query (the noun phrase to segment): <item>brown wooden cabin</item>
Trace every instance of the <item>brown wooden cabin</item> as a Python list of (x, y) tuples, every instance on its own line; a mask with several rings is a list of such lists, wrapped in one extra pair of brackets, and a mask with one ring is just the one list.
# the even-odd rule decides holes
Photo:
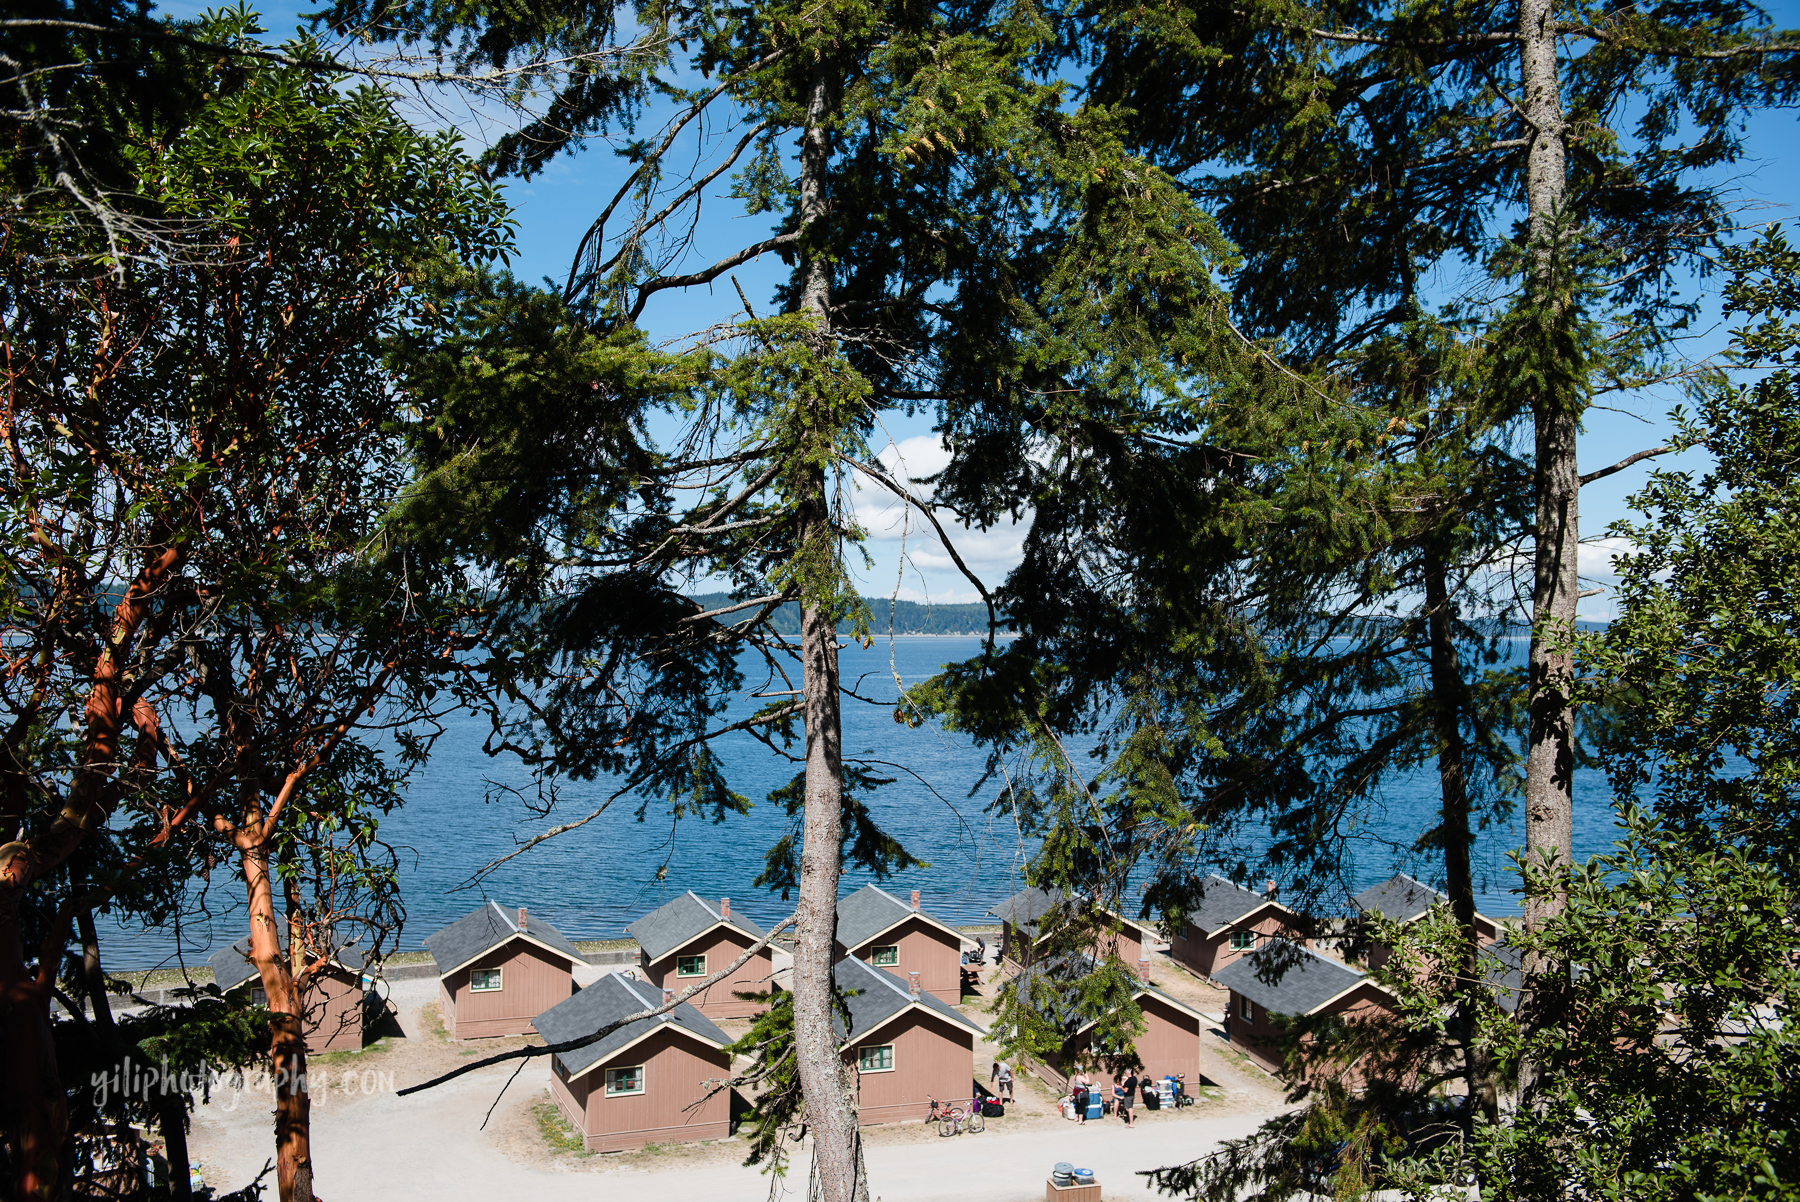
[[(671, 988), (678, 993), (728, 966), (766, 936), (762, 928), (744, 916), (732, 913), (729, 898), (721, 898), (717, 908), (689, 890), (624, 929), (640, 943), (642, 972), (654, 989)], [(711, 1020), (754, 1016), (762, 1006), (735, 996), (741, 992), (767, 992), (770, 988), (773, 971), (771, 950), (765, 945), (726, 980), (719, 981), (687, 1000)]]
[[(1182, 1075), (1190, 1091), (1203, 1083), (1200, 1060), (1200, 1041), (1206, 1020), (1201, 1012), (1143, 980), (1132, 995), (1145, 1020), (1145, 1031), (1134, 1040), (1132, 1049), (1140, 1065), (1138, 1076), (1160, 1079), (1168, 1075)], [(1121, 1076), (1115, 1076), (1097, 1056), (1091, 1042), (1096, 1023), (1068, 1021), (1069, 1033), (1060, 1052), (1041, 1062), (1029, 1061), (1031, 1071), (1058, 1093), (1066, 1093), (1073, 1073), (1084, 1067), (1093, 1083), (1106, 1097)], [(1080, 972), (1093, 967), (1084, 956), (1073, 967)], [(1057, 972), (1052, 965), (1038, 965), (1032, 971)]]
[[(551, 1094), (566, 1119), (581, 1132), (587, 1151), (616, 1152), (661, 1143), (724, 1139), (730, 1135), (730, 1088), (717, 1088), (731, 1075), (730, 1038), (686, 1001), (665, 1014), (639, 1020), (614, 1031), (594, 1043), (552, 1056)], [(536, 1018), (537, 1030), (548, 1043), (559, 1043), (589, 1036), (606, 1025), (662, 1003), (663, 991), (612, 972)]]
[(491, 901), (424, 940), (439, 972), (439, 1001), (446, 1033), (458, 1039), (525, 1034), (534, 1030), (534, 1018), (569, 997), (573, 991), (572, 965), (583, 960), (581, 954), (561, 932), (541, 918), (530, 917), (525, 906), (512, 911)]
[(1215, 874), (1202, 881), (1200, 905), (1188, 914), (1180, 930), (1171, 935), (1168, 954), (1180, 964), (1203, 977), (1214, 978), (1217, 972), (1271, 939), (1283, 939), (1301, 946), (1310, 946), (1305, 919), (1275, 900), (1273, 881), (1265, 894), (1257, 894)]
[[(354, 944), (346, 944), (312, 972), (302, 993), (302, 1024), (306, 1049), (309, 1054), (361, 1049), (365, 1040), (364, 958)], [(215, 981), (222, 993), (245, 989), (252, 1005), (267, 1006), (267, 997), (257, 967), (250, 961), (248, 936), (209, 958)]]
[[(1447, 896), (1405, 874), (1397, 875), (1358, 894), (1352, 899), (1357, 915), (1365, 918), (1378, 917), (1401, 923), (1412, 923), (1425, 916), (1436, 904), (1450, 905)], [(1498, 922), (1478, 912), (1473, 916), (1476, 932), (1482, 946), (1488, 946), (1500, 940), (1504, 933)], [(1366, 947), (1361, 958), (1370, 970), (1378, 969), (1388, 962), (1392, 949), (1377, 940)]]
[(833, 1014), (845, 1062), (856, 1070), (859, 1121), (864, 1125), (924, 1120), (932, 1099), (969, 1106), (975, 1091), (974, 1043), (983, 1031), (944, 1001), (921, 988), (916, 992), (891, 974), (853, 957), (835, 964), (832, 978), (844, 996), (850, 1020), (846, 1029), (842, 1015)]
[(961, 1001), (962, 933), (933, 918), (920, 908), (920, 892), (912, 890), (910, 906), (872, 884), (840, 900), (838, 905), (836, 959), (851, 957), (883, 969), (909, 985), (915, 973), (922, 989), (952, 1006)]
[[(1018, 968), (1027, 967), (1045, 957), (1049, 940), (1043, 931), (1044, 919), (1056, 911), (1081, 903), (1059, 890), (1048, 891), (1029, 886), (987, 912), (999, 919), (1002, 927), (1000, 957)], [(1129, 965), (1135, 965), (1145, 954), (1153, 933), (1142, 923), (1122, 916), (1110, 910), (1101, 910), (1113, 929), (1111, 934), (1103, 934), (1088, 951), (1095, 956), (1115, 955)]]
[[(1335, 1015), (1350, 1021), (1382, 1017), (1392, 1013), (1393, 999), (1372, 977), (1357, 968), (1320, 956), (1316, 952), (1278, 940), (1272, 940), (1223, 969), (1215, 979), (1229, 991), (1226, 1027), (1231, 1043), (1264, 1069), (1276, 1074), (1282, 1067), (1274, 1016), (1294, 1017)], [(1342, 1079), (1354, 1087), (1363, 1079), (1356, 1066), (1348, 1066)]]

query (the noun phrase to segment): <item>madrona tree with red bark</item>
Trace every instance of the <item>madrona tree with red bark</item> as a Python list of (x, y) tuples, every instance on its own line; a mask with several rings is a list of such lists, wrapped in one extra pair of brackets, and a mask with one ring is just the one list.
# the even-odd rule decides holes
[[(154, 226), (156, 237), (120, 251), (79, 220), (58, 221), (54, 189), (3, 229), (0, 433), (6, 459), (0, 525), (6, 556), (0, 750), (7, 842), (0, 849), (0, 1068), (12, 1196), (55, 1197), (65, 1176), (64, 1086), (51, 1047), (49, 999), (75, 913), (159, 881), (177, 891), (225, 838), (243, 871), (255, 962), (269, 997), (282, 1199), (312, 1197), (297, 989), (328, 938), (309, 917), (308, 888), (283, 889), (280, 859), (322, 829), (367, 832), (405, 762), (385, 763), (358, 736), (418, 711), (456, 643), (435, 566), (388, 555), (377, 526), (405, 471), (395, 427), (406, 402), (381, 364), (383, 341), (423, 316), (412, 285), (443, 261), (491, 256), (508, 240), (503, 204), (448, 136), (421, 136), (398, 117), (387, 97), (305, 70), (244, 57), (218, 59), (198, 83), (207, 102), (172, 132), (140, 128), (128, 145), (131, 190), (110, 197)], [(253, 47), (247, 18), (207, 28), (207, 37)], [(71, 870), (82, 883), (47, 913), (35, 903)], [(276, 894), (284, 893), (300, 945), (281, 950)]]

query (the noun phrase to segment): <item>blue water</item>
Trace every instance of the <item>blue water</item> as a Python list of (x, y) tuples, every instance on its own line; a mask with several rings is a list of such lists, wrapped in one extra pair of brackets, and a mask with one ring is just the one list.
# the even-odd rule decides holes
[[(688, 888), (709, 898), (730, 897), (734, 908), (766, 923), (787, 916), (792, 906), (750, 884), (762, 869), (764, 851), (786, 831), (787, 814), (763, 799), (798, 770), (746, 735), (729, 737), (717, 748), (734, 789), (760, 804), (717, 825), (689, 818), (673, 824), (654, 801), (641, 823), (634, 818), (640, 799), (626, 795), (588, 825), (541, 844), (468, 889), (470, 875), (547, 826), (584, 816), (612, 790), (606, 782), (564, 783), (557, 807), (547, 820), (533, 817), (517, 800), (486, 802), (490, 782), (526, 789), (529, 776), (508, 761), (482, 755), (483, 725), (466, 718), (441, 737), (431, 762), (417, 773), (405, 805), (384, 823), (383, 837), (400, 849), (406, 920), (400, 946), (418, 950), (424, 937), (491, 897), (511, 906), (524, 904), (575, 939), (616, 938), (626, 924)], [(879, 822), (929, 866), (884, 883), (891, 892), (920, 889), (926, 909), (951, 924), (979, 923), (993, 904), (1020, 887), (1022, 867), (1033, 849), (1006, 815), (986, 813), (995, 786), (968, 797), (985, 764), (985, 753), (937, 727), (910, 728), (894, 723), (891, 707), (845, 703), (845, 757), (886, 760), (909, 769), (867, 799)], [(1400, 854), (1431, 822), (1439, 802), (1433, 773), (1390, 784), (1370, 810), (1343, 886), (1346, 893), (1385, 879), (1398, 869), (1433, 881), (1431, 862)], [(179, 945), (168, 932), (102, 927), (107, 965), (120, 970), (196, 962), (244, 934), (241, 886), (229, 871), (216, 871), (206, 898), (212, 916), (184, 927)], [(943, 664), (978, 654), (979, 638), (913, 637), (843, 651), (842, 674), (866, 696), (892, 699), (895, 671), (908, 686), (928, 677)], [(1523, 842), (1522, 820), (1484, 832), (1475, 848), (1475, 876), (1483, 911), (1498, 916), (1518, 913), (1504, 853)], [(1616, 836), (1604, 777), (1592, 770), (1577, 775), (1576, 857), (1604, 851)], [(851, 873), (845, 890), (867, 884), (867, 874)], [(1081, 764), (1083, 747), (1069, 749)]]

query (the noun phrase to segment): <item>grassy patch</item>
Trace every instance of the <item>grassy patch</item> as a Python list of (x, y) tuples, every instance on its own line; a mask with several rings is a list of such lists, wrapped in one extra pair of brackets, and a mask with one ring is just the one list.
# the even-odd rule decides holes
[(583, 1136), (566, 1118), (557, 1104), (551, 1100), (543, 1100), (533, 1106), (532, 1113), (544, 1142), (555, 1152), (586, 1156), (591, 1154), (585, 1147)]
[(421, 1007), (419, 1013), (421, 1025), (428, 1036), (434, 1037), (438, 1042), (449, 1042), (449, 1036), (443, 1021), (441, 1010), (438, 1003), (432, 1002)]
[(396, 1043), (392, 1037), (381, 1037), (374, 1042), (360, 1049), (353, 1049), (312, 1055), (308, 1057), (309, 1064), (330, 1065), (346, 1063), (363, 1056), (388, 1050)]

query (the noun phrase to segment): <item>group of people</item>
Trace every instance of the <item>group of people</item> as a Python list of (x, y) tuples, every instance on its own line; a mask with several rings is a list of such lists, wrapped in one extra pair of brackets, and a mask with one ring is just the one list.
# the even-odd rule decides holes
[[(1130, 1074), (1122, 1081), (1114, 1084), (1112, 1092), (1113, 1109), (1128, 1127), (1134, 1127), (1136, 1122), (1134, 1107), (1141, 1081), (1135, 1072)], [(1074, 1104), (1077, 1120), (1082, 1123), (1086, 1122), (1091, 1099), (1095, 1092), (1091, 1078), (1084, 1072), (1078, 1072), (1071, 1083)]]

